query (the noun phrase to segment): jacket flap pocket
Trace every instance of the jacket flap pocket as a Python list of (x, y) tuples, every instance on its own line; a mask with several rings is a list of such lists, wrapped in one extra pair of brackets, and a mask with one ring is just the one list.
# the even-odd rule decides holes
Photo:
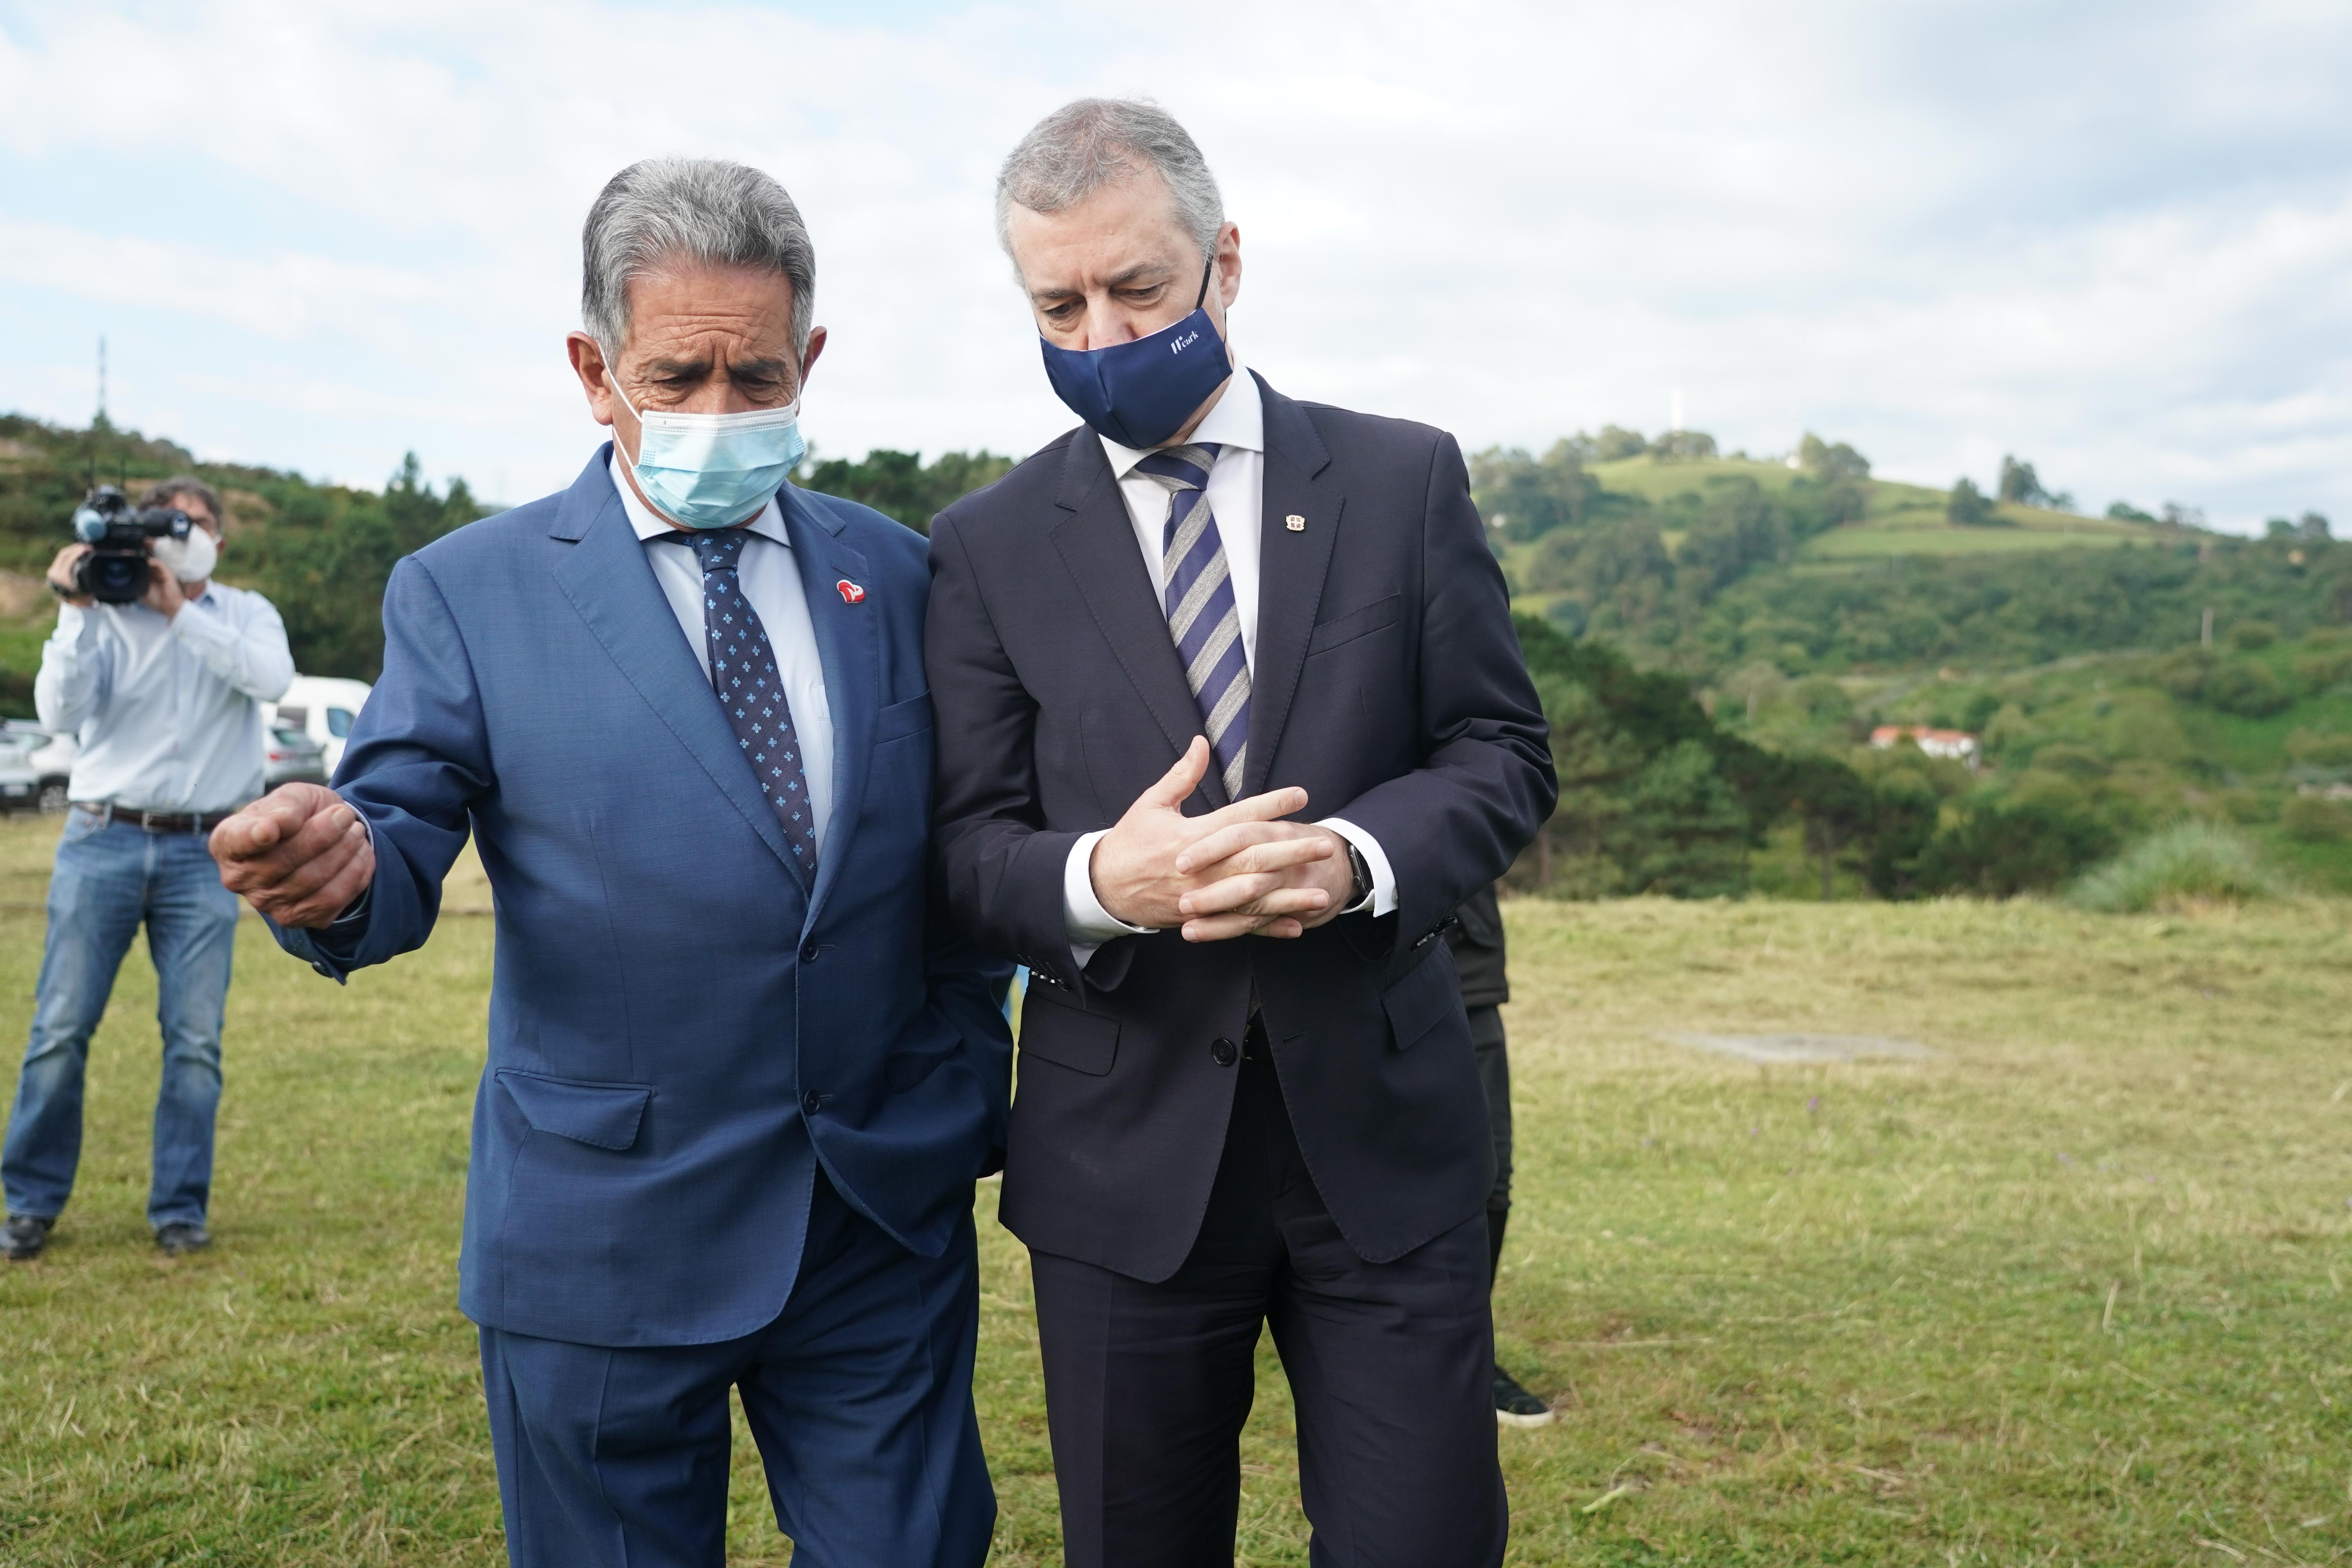
[(1430, 955), (1381, 993), (1381, 1003), (1391, 1023), (1396, 1048), (1402, 1050), (1415, 1044), (1448, 1016), (1463, 1014), (1457, 972), (1448, 945), (1442, 942), (1431, 943)]
[(929, 695), (927, 691), (912, 699), (883, 706), (877, 711), (873, 743), (878, 745), (932, 727), (933, 718)]
[(1307, 651), (1308, 657), (1384, 628), (1399, 620), (1402, 595), (1391, 595), (1386, 598), (1357, 610), (1341, 615), (1315, 626), (1311, 633)]
[(643, 1111), (650, 1098), (650, 1089), (642, 1086), (568, 1080), (512, 1069), (500, 1069), (495, 1074), (533, 1129), (591, 1145), (616, 1151), (629, 1149), (636, 1140)]
[(1055, 987), (1033, 982), (1025, 993), (1019, 1044), (1023, 1057), (1034, 1057), (1091, 1076), (1107, 1076), (1115, 1061), (1120, 1026), (1116, 1019), (1088, 1012), (1053, 996)]

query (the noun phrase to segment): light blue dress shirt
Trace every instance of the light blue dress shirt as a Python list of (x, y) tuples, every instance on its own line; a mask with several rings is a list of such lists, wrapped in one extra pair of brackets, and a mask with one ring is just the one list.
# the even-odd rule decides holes
[(44, 727), (76, 735), (79, 748), (68, 787), (74, 801), (110, 802), (121, 809), (212, 814), (232, 810), (263, 794), (266, 752), (259, 704), (281, 698), (296, 673), (283, 625), (274, 606), (257, 593), (214, 583), (170, 618), (144, 605), (61, 605), (56, 630), (46, 643), (34, 689), (37, 711)]

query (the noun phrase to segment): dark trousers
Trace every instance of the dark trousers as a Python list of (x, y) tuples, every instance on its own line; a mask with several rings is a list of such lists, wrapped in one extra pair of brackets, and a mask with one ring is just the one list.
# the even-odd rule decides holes
[(1301, 1159), (1273, 1070), (1255, 1038), (1244, 1061), (1223, 1153), (1197, 1243), (1171, 1279), (1151, 1285), (1069, 1258), (1033, 1252), (1033, 1271), (1066, 1560), (1071, 1568), (1202, 1568), (1232, 1564), (1239, 1492), (1238, 1436), (1253, 1402), (1255, 1346), (1269, 1322), (1297, 1405), (1302, 1503), (1314, 1530), (1308, 1560), (1318, 1568), (1486, 1568), (1502, 1561), (1507, 1523), (1492, 1403), (1486, 1219), (1478, 1213), (1402, 1258), (1376, 1266), (1356, 1256), (1328, 1213)]
[(986, 1555), (996, 1513), (971, 1396), (979, 1292), (971, 1224), (938, 1259), (910, 1254), (845, 1204), (819, 1171), (799, 1277), (785, 1310), (767, 1329), (734, 1342), (671, 1347), (604, 1348), (481, 1329), (484, 1377), (511, 1563), (527, 1568), (723, 1568), (730, 1432), (729, 1389), (737, 1389), (766, 1469), (773, 1510), (802, 1568), (979, 1568)]
[(1509, 1070), (1506, 1033), (1498, 1005), (1470, 1007), (1467, 1014), (1476, 1066), (1486, 1098), (1496, 1174), (1486, 1204), (1490, 1248), (1490, 1279), (1498, 1262), (1511, 1202), (1512, 1165), (1512, 1121)]

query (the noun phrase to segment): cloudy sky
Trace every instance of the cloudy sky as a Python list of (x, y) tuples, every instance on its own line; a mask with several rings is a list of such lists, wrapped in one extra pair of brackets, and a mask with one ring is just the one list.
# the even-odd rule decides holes
[(407, 449), (492, 498), (520, 500), (567, 483), (597, 438), (561, 353), (577, 311), (577, 225), (598, 185), (626, 161), (661, 152), (732, 155), (774, 172), (799, 198), (819, 244), (818, 316), (833, 331), (803, 420), (820, 451), (1031, 449), (1070, 422), (1045, 388), (1031, 330), (991, 236), (990, 182), (1002, 153), (1042, 113), (1079, 93), (1149, 93), (1186, 120), (1222, 180), (1248, 268), (1234, 325), (1240, 352), (1285, 391), (1447, 426), (1469, 446), (1534, 446), (1606, 420), (1656, 431), (1679, 389), (1690, 426), (1756, 452), (1786, 450), (1807, 427), (1856, 443), (1885, 474), (1941, 485), (2016, 451), (2086, 503), (2182, 501), (2234, 529), (2315, 506), (2352, 529), (2352, 6), (2287, 0), (1616, 5), (1202, 0), (1151, 14), (1130, 5), (863, 2), (607, 6), (547, 0), (188, 0), (175, 4), (0, 3), (0, 407), (79, 424), (93, 407), (95, 341), (110, 341), (114, 417), (200, 452), (375, 486)]

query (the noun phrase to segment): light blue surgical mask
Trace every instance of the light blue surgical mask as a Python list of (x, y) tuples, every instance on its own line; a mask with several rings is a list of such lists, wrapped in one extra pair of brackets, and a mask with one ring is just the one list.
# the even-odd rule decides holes
[(798, 398), (786, 407), (717, 415), (663, 412), (639, 413), (608, 374), (608, 384), (637, 419), (641, 429), (639, 454), (632, 462), (616, 436), (614, 444), (632, 468), (646, 500), (665, 516), (689, 529), (709, 530), (734, 526), (757, 513), (806, 455), (806, 445), (797, 429)]

